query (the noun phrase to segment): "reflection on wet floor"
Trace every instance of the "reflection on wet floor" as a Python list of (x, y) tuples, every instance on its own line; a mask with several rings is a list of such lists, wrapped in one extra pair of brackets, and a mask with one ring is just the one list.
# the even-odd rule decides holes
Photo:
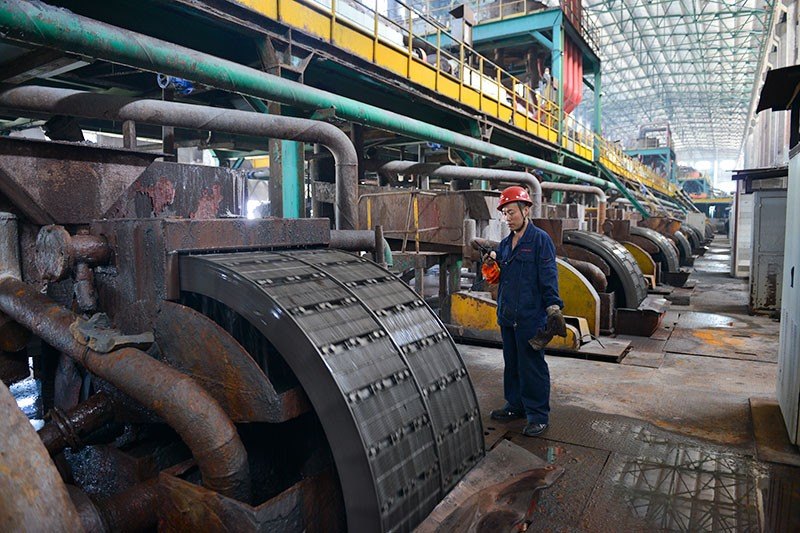
[(541, 531), (757, 531), (759, 524), (759, 490), (768, 485), (771, 475), (769, 467), (745, 453), (660, 429), (649, 423), (626, 417), (603, 415), (583, 409), (561, 407), (555, 414), (562, 423), (552, 426), (544, 438), (531, 439), (523, 437), (509, 424), (502, 424), (508, 431), (504, 436), (550, 463), (564, 468), (564, 477), (541, 495), (536, 524)]
[(759, 475), (757, 467), (750, 461), (730, 454), (722, 454), (694, 447), (682, 447), (663, 443), (658, 453), (625, 459), (618, 464), (611, 477), (616, 493), (626, 501), (633, 516), (641, 519), (653, 527), (665, 531), (758, 531), (757, 492), (757, 481), (763, 474)]

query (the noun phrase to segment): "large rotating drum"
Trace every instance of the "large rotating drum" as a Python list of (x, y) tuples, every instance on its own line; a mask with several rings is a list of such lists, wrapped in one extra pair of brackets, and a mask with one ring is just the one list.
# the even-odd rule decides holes
[(659, 250), (654, 259), (660, 262), (662, 267), (662, 272), (680, 272), (680, 261), (677, 249), (668, 238), (653, 229), (641, 227), (631, 227), (630, 232), (632, 236), (637, 236), (645, 239), (651, 242), (657, 246)]
[(631, 254), (622, 244), (602, 234), (579, 230), (570, 230), (563, 233), (563, 242), (584, 248), (600, 256), (609, 266), (612, 273), (609, 280), (608, 290), (616, 295), (618, 307), (637, 308), (647, 295), (647, 289), (644, 276), (640, 268)]
[(685, 223), (682, 227), (686, 230), (686, 235), (695, 251), (700, 251), (704, 244), (704, 236), (702, 232), (696, 227)]
[(366, 260), (336, 250), (309, 250), (288, 252), (255, 252), (182, 256), (180, 263), (180, 291), (216, 301), (239, 314), (274, 346), (299, 380), (320, 420), (333, 455), (343, 494), (349, 531), (409, 530), (418, 524), (484, 454), (483, 433), (476, 397), (464, 364), (450, 336), (434, 314), (412, 290), (387, 271)]
[(690, 266), (693, 264), (692, 247), (685, 234), (681, 231), (676, 231), (673, 236), (673, 239), (679, 251), (679, 260), (680, 266)]

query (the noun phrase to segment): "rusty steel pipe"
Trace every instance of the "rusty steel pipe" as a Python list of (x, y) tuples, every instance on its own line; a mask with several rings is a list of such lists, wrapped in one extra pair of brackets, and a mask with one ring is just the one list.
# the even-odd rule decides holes
[(370, 230), (331, 230), (329, 247), (349, 251), (375, 251), (376, 247), (375, 232)]
[(111, 250), (105, 238), (86, 234), (77, 234), (71, 237), (70, 244), (70, 252), (76, 263), (85, 263), (91, 266), (104, 265), (109, 261), (111, 254)]
[(247, 502), (250, 498), (250, 480), (246, 451), (232, 422), (216, 401), (192, 378), (134, 348), (125, 348), (104, 354), (96, 352), (79, 343), (72, 335), (69, 328), (79, 317), (20, 281), (7, 276), (0, 278), (0, 309), (56, 349), (70, 356), (92, 373), (104, 379), (147, 408), (155, 412), (175, 430), (190, 449), (201, 472), (204, 486), (221, 494)]
[(128, 489), (96, 504), (108, 531), (114, 533), (146, 531), (154, 529), (157, 524), (157, 506), (159, 495), (158, 478), (152, 478)]
[(561, 257), (564, 261), (572, 266), (587, 279), (598, 293), (605, 292), (608, 285), (608, 281), (602, 270), (594, 264), (584, 261), (565, 257)]
[(107, 394), (101, 391), (95, 394), (65, 414), (56, 408), (51, 413), (51, 421), (47, 423), (38, 431), (38, 435), (52, 457), (67, 447), (75, 449), (81, 447), (81, 438), (98, 429), (113, 418), (113, 407)]
[(382, 228), (378, 237), (378, 231), (364, 230), (331, 230), (329, 246), (331, 248), (349, 251), (366, 251), (373, 252), (376, 258), (376, 262), (381, 262), (386, 263), (389, 267), (393, 265), (392, 253), (389, 245), (383, 236)]
[(30, 86), (14, 88), (0, 94), (0, 107), (18, 110), (117, 121), (132, 121), (206, 131), (215, 131), (321, 144), (332, 153), (335, 163), (336, 194), (335, 205), (335, 224), (337, 229), (354, 229), (358, 227), (358, 212), (357, 207), (358, 185), (357, 153), (350, 138), (335, 126), (325, 122), (299, 118), (274, 115), (156, 100), (139, 100), (121, 96), (96, 94), (71, 90)]
[(0, 212), (0, 273), (4, 272), (17, 278), (21, 278), (21, 265), (19, 243), (18, 220), (14, 214), (5, 212)]
[(529, 188), (532, 202), (530, 218), (541, 218), (541, 185), (537, 178), (531, 174), (526, 172), (495, 169), (489, 169), (452, 165), (437, 166), (433, 164), (408, 161), (394, 161), (384, 164), (378, 171), (385, 176), (394, 176), (405, 173), (411, 173), (449, 180), (484, 180), (496, 183), (501, 182), (516, 183), (525, 185)]
[(56, 468), (44, 447), (37, 437), (30, 422), (20, 410), (15, 400), (5, 385), (0, 381), (0, 527), (5, 531), (82, 531), (77, 511)]
[(89, 310), (94, 308), (94, 288), (92, 267), (107, 264), (111, 257), (111, 249), (105, 238), (86, 234), (71, 235), (63, 226), (55, 225), (43, 226), (37, 235), (35, 253), (35, 264), (43, 279), (47, 281), (59, 281), (67, 278), (72, 271), (76, 273), (76, 292), (81, 310)]
[(154, 477), (131, 487), (106, 499), (100, 500), (94, 500), (78, 488), (73, 486), (68, 486), (72, 500), (78, 512), (82, 524), (85, 531), (95, 533), (123, 533), (155, 530), (158, 521), (157, 504), (159, 495), (158, 486), (158, 478)]
[(552, 182), (542, 182), (541, 185), (542, 190), (550, 190), (585, 193), (594, 195), (597, 199), (598, 207), (598, 228), (601, 227), (606, 218), (607, 204), (607, 197), (604, 191), (599, 187), (589, 185), (571, 184)]

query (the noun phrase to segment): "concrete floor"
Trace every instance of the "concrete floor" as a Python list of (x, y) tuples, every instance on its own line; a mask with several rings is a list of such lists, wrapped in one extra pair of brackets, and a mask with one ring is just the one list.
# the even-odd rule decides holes
[[(536, 528), (558, 531), (697, 531), (756, 531), (779, 524), (799, 525), (800, 481), (787, 489), (779, 480), (800, 480), (800, 469), (760, 462), (756, 456), (749, 402), (750, 397), (775, 399), (779, 324), (770, 318), (747, 315), (748, 282), (728, 277), (730, 252), (727, 240), (717, 239), (696, 263), (692, 277), (697, 283), (688, 306), (672, 305), (660, 329), (650, 339), (630, 337), (634, 349), (620, 364), (552, 356), (547, 356), (552, 381), (550, 429), (539, 439), (520, 436), (521, 422), (501, 424), (488, 419), (489, 410), (502, 406), (502, 350), (474, 345), (459, 345), (477, 389), (489, 449), (501, 439), (509, 439), (548, 461), (565, 467), (565, 475), (540, 498)], [(778, 492), (794, 491), (794, 504), (769, 505)]]

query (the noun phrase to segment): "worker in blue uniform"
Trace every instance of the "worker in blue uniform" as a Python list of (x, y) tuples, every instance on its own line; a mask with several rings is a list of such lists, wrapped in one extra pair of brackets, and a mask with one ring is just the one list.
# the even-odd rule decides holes
[(547, 429), (549, 422), (550, 375), (543, 348), (554, 335), (566, 336), (566, 325), (561, 311), (563, 304), (558, 291), (558, 279), (554, 244), (548, 234), (530, 222), (528, 217), (532, 202), (526, 188), (514, 185), (502, 191), (498, 207), (512, 232), (500, 244), (498, 250), (485, 257), (482, 272), (487, 282), (499, 284), (497, 300), (497, 315), (503, 341), (505, 406), (491, 412), (491, 419), (503, 421), (526, 418), (527, 422), (523, 430), (525, 436), (539, 436)]

